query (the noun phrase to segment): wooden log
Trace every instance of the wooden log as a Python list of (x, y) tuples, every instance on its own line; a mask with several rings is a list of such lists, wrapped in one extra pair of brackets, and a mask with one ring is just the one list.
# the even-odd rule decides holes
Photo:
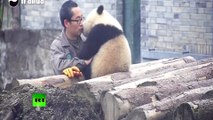
[(116, 87), (113, 88), (115, 89), (105, 93), (105, 95), (102, 95), (101, 102), (102, 108), (105, 115), (105, 120), (119, 119), (119, 116), (125, 115), (128, 112), (134, 107), (149, 103), (153, 101), (155, 100), (153, 99), (159, 100), (163, 99), (163, 98), (175, 93), (183, 91), (201, 86), (206, 86), (213, 85), (213, 81), (212, 80), (208, 81), (205, 81), (205, 80), (213, 78), (213, 62), (212, 62), (204, 64), (177, 70), (166, 73), (163, 75), (158, 76), (151, 78), (147, 78), (143, 79)]
[(197, 100), (202, 99), (205, 94), (210, 91), (213, 91), (213, 86), (207, 86), (209, 87), (205, 87), (194, 89), (184, 92), (179, 93), (168, 97), (161, 100), (162, 101), (157, 101), (147, 104), (137, 107), (134, 109), (124, 118), (121, 120), (171, 120), (174, 110), (181, 104), (185, 102), (193, 101)]
[(105, 120), (116, 119), (117, 119), (121, 116), (123, 116), (127, 113), (132, 109), (138, 106), (139, 106), (150, 103), (150, 102), (162, 100), (164, 98), (176, 93), (181, 92), (200, 87), (205, 87), (211, 85), (213, 86), (213, 80), (203, 80), (205, 81), (200, 81), (196, 82), (196, 81), (188, 83), (176, 83), (170, 82), (172, 83), (164, 84), (167, 82), (161, 82), (161, 84), (157, 83), (156, 86), (154, 86), (138, 87), (140, 88), (122, 90), (118, 92), (113, 91), (109, 92), (106, 93), (105, 96), (101, 102), (102, 108), (105, 115)]
[[(37, 87), (42, 87), (46, 85), (51, 85), (55, 87), (64, 88), (70, 87), (71, 86), (75, 83), (83, 80), (83, 78), (74, 78), (70, 79), (66, 76), (64, 75), (54, 75), (52, 76), (44, 77), (32, 79), (24, 79), (18, 80), (18, 82), (20, 85), (23, 84), (30, 84)], [(178, 65), (178, 62), (182, 62), (186, 63), (193, 62), (196, 60), (192, 57), (189, 56), (184, 58), (178, 59), (172, 58), (168, 59), (164, 59), (156, 61), (149, 62), (140, 64), (135, 64), (131, 66), (131, 68), (132, 70), (137, 69), (141, 67), (145, 67), (146, 66), (147, 68), (159, 64), (158, 66), (160, 67), (164, 64), (168, 63), (177, 62)], [(122, 73), (116, 73), (116, 78), (118, 78), (122, 79), (128, 77), (129, 77), (129, 72), (128, 74)], [(109, 80), (108, 78), (107, 80)], [(120, 74), (122, 75), (119, 75)]]
[[(130, 69), (135, 69), (148, 66), (150, 65), (154, 65), (165, 62), (172, 60), (178, 59), (176, 58), (166, 58), (164, 59), (156, 60), (142, 63), (134, 64), (133, 63), (130, 67)], [(193, 59), (191, 60), (196, 61), (193, 57), (191, 58)], [(187, 56), (190, 57), (191, 57), (191, 56)]]
[(30, 84), (37, 87), (44, 87), (46, 85), (50, 85), (56, 87), (62, 88), (66, 88), (70, 87), (75, 83), (80, 81), (80, 79), (76, 78), (69, 79), (66, 75), (52, 75), (54, 76), (40, 77), (42, 78), (28, 79), (24, 79), (18, 80), (19, 84), (19, 85), (26, 84)]
[[(81, 95), (81, 94), (85, 97), (94, 97), (99, 103), (100, 101), (100, 97), (103, 92), (111, 89), (116, 86), (118, 86), (129, 82), (136, 81), (142, 78), (159, 75), (173, 70), (179, 69), (185, 66), (186, 64), (193, 63), (195, 63), (191, 65), (199, 64), (195, 62), (195, 59), (189, 56), (187, 57), (175, 59), (168, 59), (156, 61), (154, 62), (152, 61), (153, 64), (145, 63), (141, 63), (131, 68), (130, 72), (120, 72), (104, 76), (85, 81), (79, 82), (76, 85), (76, 90), (79, 91), (79, 95)], [(84, 95), (88, 95), (89, 96), (84, 96)]]
[[(133, 65), (133, 68), (135, 69), (131, 69), (130, 72), (130, 78), (135, 78), (139, 77), (140, 78), (141, 76), (146, 77), (154, 75), (157, 75), (168, 72), (169, 71), (175, 70), (176, 69), (183, 68), (186, 64), (191, 63), (196, 61), (193, 57), (189, 56), (182, 58), (174, 58), (162, 60), (159, 60), (155, 62), (154, 61), (147, 63), (140, 64), (134, 67)], [(133, 80), (129, 80), (127, 79), (126, 78), (125, 83), (127, 83)]]
[(173, 119), (171, 120), (213, 120), (213, 98), (209, 99), (201, 100), (199, 100), (191, 102), (184, 103), (179, 106), (174, 113)]

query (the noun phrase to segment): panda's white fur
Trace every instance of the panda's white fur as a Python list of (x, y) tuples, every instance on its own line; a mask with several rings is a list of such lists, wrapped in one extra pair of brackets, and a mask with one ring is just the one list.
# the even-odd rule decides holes
[(131, 63), (131, 58), (130, 49), (127, 48), (128, 44), (125, 37), (122, 35), (112, 39), (103, 45), (99, 51), (94, 57), (91, 66), (91, 78), (93, 78), (101, 76), (112, 73), (120, 72), (124, 72), (129, 71), (129, 67)]
[[(119, 22), (111, 15), (105, 10), (99, 14), (97, 12), (99, 8), (104, 6), (100, 6), (92, 11), (91, 11), (84, 22), (84, 34), (87, 38), (93, 28), (97, 27), (95, 28), (102, 32), (103, 29), (99, 29), (98, 25), (106, 25), (114, 27), (111, 29), (119, 31), (121, 33), (112, 38), (106, 40), (106, 42), (101, 45), (97, 52), (93, 57), (90, 68), (90, 78), (86, 78), (88, 79), (97, 77), (113, 73), (120, 72), (124, 72), (129, 71), (130, 66), (131, 62), (131, 53), (129, 45), (127, 40), (123, 33), (123, 30)], [(94, 39), (101, 40), (102, 37), (109, 37), (104, 34), (105, 35), (100, 36), (96, 35), (98, 37)], [(83, 54), (88, 54), (84, 52), (86, 52), (94, 49), (90, 48), (87, 48), (87, 49), (82, 51)], [(108, 30), (108, 28), (106, 28), (104, 32), (106, 31), (110, 34), (114, 34), (113, 32)], [(89, 38), (87, 39), (88, 41), (86, 42), (93, 42), (93, 38)], [(82, 57), (83, 60), (86, 57)], [(88, 40), (92, 39), (91, 41)]]
[(114, 26), (120, 30), (123, 31), (122, 27), (118, 21), (110, 14), (105, 10), (103, 10), (103, 12), (100, 16), (97, 12), (97, 10), (98, 8), (94, 9), (88, 14), (88, 15), (84, 22), (84, 29), (83, 33), (85, 36), (89, 36), (88, 35), (92, 28), (94, 28), (95, 25), (100, 24), (110, 25)]

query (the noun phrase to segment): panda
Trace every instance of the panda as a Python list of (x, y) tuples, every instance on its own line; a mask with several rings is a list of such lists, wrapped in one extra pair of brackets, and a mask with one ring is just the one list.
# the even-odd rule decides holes
[(111, 15), (105, 10), (102, 4), (98, 8), (91, 11), (86, 18), (83, 24), (83, 29), (84, 27), (83, 33), (86, 37), (86, 41), (84, 42), (83, 46), (78, 55), (79, 58), (82, 59), (89, 60), (87, 59), (93, 58), (90, 64), (84, 70), (80, 70), (82, 71), (85, 78), (86, 79), (88, 79), (102, 76), (113, 73), (120, 72), (125, 72), (129, 71), (130, 66), (131, 62), (131, 53), (129, 45), (127, 40), (125, 36), (124, 35), (123, 30), (119, 22)]

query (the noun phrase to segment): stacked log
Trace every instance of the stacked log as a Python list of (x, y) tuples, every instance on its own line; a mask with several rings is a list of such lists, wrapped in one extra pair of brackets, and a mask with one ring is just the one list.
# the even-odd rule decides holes
[[(193, 101), (195, 100), (202, 99), (204, 95), (208, 92), (213, 90), (213, 86), (211, 85), (208, 87), (203, 87), (194, 89), (184, 92), (178, 93), (176, 94), (165, 98), (160, 101), (156, 101), (142, 106), (137, 107), (131, 111), (127, 117), (122, 120), (171, 120), (172, 118), (173, 113), (176, 107), (185, 102)], [(185, 119), (188, 120), (197, 120), (195, 119)], [(211, 120), (209, 119), (201, 119), (204, 120)], [(212, 78), (211, 81), (213, 80)], [(176, 116), (178, 116), (177, 114)]]
[[(55, 87), (64, 88), (68, 88), (72, 86), (72, 90), (75, 90), (78, 95), (82, 96), (88, 100), (98, 109), (103, 112), (105, 120), (116, 120), (120, 119), (127, 120), (171, 120), (171, 118), (175, 120), (182, 120), (182, 116), (186, 114), (181, 111), (189, 108), (192, 110), (185, 112), (191, 114), (189, 115), (193, 117), (185, 117), (186, 119), (191, 118), (198, 115), (194, 110), (193, 106), (189, 107), (189, 102), (194, 101), (199, 101), (203, 102), (203, 97), (206, 96), (213, 91), (213, 58), (196, 61), (193, 57), (186, 57), (182, 58), (177, 58), (165, 59), (149, 62), (131, 65), (129, 72), (120, 72), (84, 81), (80, 81), (80, 80), (76, 78), (70, 79), (64, 75), (51, 76), (42, 78), (34, 79), (19, 80), (19, 84), (30, 84), (34, 86), (41, 87), (47, 85), (51, 85)], [(186, 103), (188, 106), (185, 107)]]
[(213, 81), (212, 80), (206, 81), (207, 80), (213, 78), (213, 62), (207, 62), (209, 63), (194, 66), (188, 67), (170, 72), (168, 72), (162, 75), (147, 78), (138, 80), (139, 81), (132, 82), (116, 87), (112, 90), (108, 92), (104, 95), (103, 94), (101, 103), (105, 116), (105, 120), (116, 120), (125, 115), (132, 109), (138, 106), (144, 105), (155, 101), (160, 101), (164, 98), (174, 94), (182, 92), (200, 87), (205, 87), (211, 85), (213, 86)]
[(82, 94), (86, 95), (89, 88), (89, 94), (91, 94), (95, 95), (97, 100), (100, 101), (100, 97), (101, 93), (107, 90), (111, 89), (115, 86), (121, 85), (129, 82), (130, 81), (135, 81), (141, 78), (140, 77), (140, 76), (147, 77), (149, 76), (162, 74), (167, 72), (170, 71), (181, 68), (186, 65), (190, 63), (192, 63), (196, 61), (193, 57), (187, 56), (188, 57), (180, 58), (175, 58), (163, 59), (144, 63), (134, 64), (130, 66), (130, 72), (124, 72), (116, 73), (93, 79), (81, 82), (78, 81), (82, 81), (82, 78), (75, 78), (69, 79), (67, 76), (63, 75), (57, 75), (38, 78), (32, 79), (24, 79), (18, 80), (18, 81), (20, 85), (25, 84), (30, 84), (37, 87), (42, 87), (46, 85), (51, 85), (55, 87), (64, 88), (68, 88), (72, 86), (73, 84), (77, 83), (76, 88), (75, 86), (76, 89), (80, 88), (83, 93)]
[[(161, 69), (169, 68), (171, 68), (170, 66), (172, 62), (174, 68), (177, 67), (175, 68), (182, 67), (180, 66), (189, 63), (197, 61), (192, 57), (188, 56), (187, 57), (181, 58), (175, 58), (163, 59), (155, 61), (148, 62), (144, 63), (134, 64), (130, 66), (132, 73), (115, 73), (115, 74), (111, 76), (116, 79), (123, 79), (127, 77), (131, 77), (128, 75), (130, 74), (133, 76), (137, 76), (137, 73), (141, 71), (141, 67), (143, 71), (142, 73), (146, 74), (146, 70), (148, 70), (148, 72)], [(46, 85), (50, 85), (56, 87), (62, 88), (66, 88), (70, 87), (77, 82), (82, 81), (83, 79), (82, 77), (78, 78), (73, 78), (69, 79), (66, 75), (53, 75), (51, 76), (43, 77), (39, 78), (29, 79), (22, 79), (18, 80), (19, 85), (28, 84), (30, 84), (36, 87), (43, 87)], [(156, 66), (157, 64), (157, 68), (152, 66)], [(110, 80), (111, 82), (111, 78), (106, 80)], [(134, 72), (134, 69), (138, 69), (136, 70)], [(104, 79), (106, 78), (104, 77), (103, 77)], [(109, 77), (108, 75), (107, 78)], [(97, 80), (92, 80), (95, 81)], [(152, 70), (153, 68), (154, 70)], [(99, 82), (99, 79), (98, 80)]]
[(183, 103), (178, 107), (177, 108), (175, 112), (174, 113), (172, 120), (213, 120), (213, 98), (209, 99), (206, 99), (198, 100), (191, 102)]
[(107, 91), (111, 90), (115, 87), (118, 86), (131, 82), (139, 80), (139, 79), (148, 77), (155, 76), (166, 73), (170, 71), (171, 71), (182, 68), (188, 64), (190, 63), (197, 64), (195, 59), (189, 56), (188, 57), (180, 58), (176, 58), (166, 59), (150, 62), (146, 63), (142, 63), (134, 65), (132, 65), (130, 71), (128, 72), (121, 72), (108, 75), (102, 77), (94, 78), (90, 80), (79, 82), (77, 83), (75, 87), (77, 89), (75, 90), (79, 92), (79, 95), (81, 95), (84, 97), (93, 97), (90, 99), (94, 99), (98, 101), (96, 102), (100, 102), (100, 99), (103, 94)]

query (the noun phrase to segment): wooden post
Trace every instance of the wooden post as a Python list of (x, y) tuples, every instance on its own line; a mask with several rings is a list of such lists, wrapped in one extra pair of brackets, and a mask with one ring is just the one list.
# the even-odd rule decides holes
[(142, 0), (123, 0), (124, 6), (123, 5), (124, 11), (124, 17), (123, 21), (124, 25), (124, 32), (127, 38), (131, 49), (132, 55), (132, 63), (140, 63), (141, 61), (141, 46), (140, 33), (141, 35), (140, 24), (141, 20), (140, 15), (140, 1)]

